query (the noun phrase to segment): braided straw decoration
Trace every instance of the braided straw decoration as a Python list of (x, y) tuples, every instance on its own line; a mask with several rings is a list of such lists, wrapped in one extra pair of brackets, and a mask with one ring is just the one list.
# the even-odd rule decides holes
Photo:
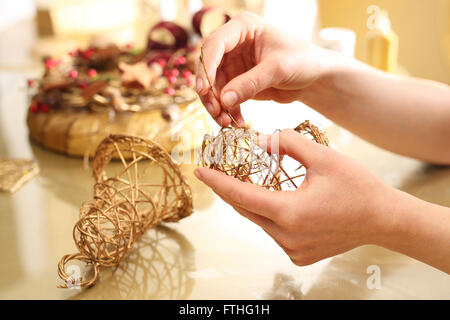
[[(290, 175), (282, 165), (283, 157), (275, 154), (270, 154), (263, 149), (258, 144), (258, 139), (259, 133), (253, 129), (224, 127), (220, 130), (218, 135), (214, 137), (209, 135), (205, 135), (202, 146), (201, 153), (201, 166), (210, 168), (221, 172), (227, 175), (232, 176), (242, 181), (253, 183), (271, 190), (285, 190), (289, 186), (297, 187), (296, 179), (303, 177), (305, 174)], [(307, 120), (299, 125), (294, 130), (310, 138), (320, 144), (328, 146), (328, 140), (325, 134)], [(303, 164), (295, 170), (303, 169)]]
[[(100, 268), (117, 266), (123, 257), (146, 230), (157, 225), (162, 222), (174, 222), (192, 214), (192, 199), (191, 190), (185, 178), (167, 152), (155, 142), (135, 137), (120, 135), (111, 135), (100, 143), (96, 151), (93, 162), (93, 174), (96, 182), (94, 186), (94, 198), (80, 207), (80, 218), (74, 227), (73, 234), (74, 240), (79, 252), (62, 257), (58, 265), (58, 273), (61, 279), (65, 281), (65, 288), (75, 283), (81, 287), (87, 287), (93, 285), (98, 277)], [(85, 280), (75, 279), (65, 273), (65, 265), (72, 260), (78, 260), (93, 265), (94, 273), (91, 279)], [(112, 159), (118, 159), (118, 162), (111, 162)]]

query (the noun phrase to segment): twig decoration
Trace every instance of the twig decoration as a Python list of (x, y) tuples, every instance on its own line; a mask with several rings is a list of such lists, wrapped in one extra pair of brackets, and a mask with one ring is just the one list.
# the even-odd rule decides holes
[[(64, 287), (75, 285), (86, 287), (93, 285), (97, 279), (101, 268), (114, 266), (118, 265), (123, 257), (146, 230), (157, 225), (162, 222), (174, 222), (192, 214), (192, 199), (191, 190), (185, 178), (167, 152), (155, 142), (135, 137), (119, 135), (111, 135), (100, 143), (96, 151), (93, 162), (93, 174), (96, 182), (94, 186), (94, 198), (83, 205), (80, 210), (80, 218), (73, 229), (73, 237), (79, 253), (64, 255), (58, 265), (58, 274), (65, 283)], [(72, 260), (80, 260), (93, 266), (94, 273), (92, 278), (85, 280), (75, 279), (70, 275), (66, 274), (65, 265)], [(120, 163), (110, 163), (112, 159), (117, 159)], [(111, 169), (119, 169), (111, 175)]]

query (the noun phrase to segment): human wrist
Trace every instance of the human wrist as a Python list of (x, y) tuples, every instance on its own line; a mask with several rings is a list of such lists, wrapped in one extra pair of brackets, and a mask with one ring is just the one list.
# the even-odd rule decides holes
[(326, 114), (333, 108), (333, 106), (341, 104), (346, 95), (346, 88), (342, 86), (344, 78), (346, 78), (354, 70), (358, 68), (357, 63), (355, 66), (355, 60), (351, 59), (333, 51), (320, 48), (317, 48), (314, 53), (315, 59), (317, 63), (315, 66), (315, 80), (306, 87), (300, 90), (299, 93), (298, 100), (304, 103), (319, 112)]
[(413, 218), (414, 216), (413, 212), (423, 205), (422, 201), (404, 192), (388, 186), (389, 191), (385, 193), (378, 209), (376, 210), (378, 218), (375, 229), (374, 227), (375, 232), (371, 238), (371, 243), (377, 245), (396, 251), (404, 251), (403, 249), (408, 246), (410, 239), (412, 225), (415, 223)]
[(427, 202), (399, 190), (394, 190), (391, 200), (385, 199), (392, 204), (390, 211), (385, 211), (382, 221), (386, 225), (379, 229), (378, 237), (374, 237), (372, 243), (409, 256), (446, 272), (450, 274), (450, 251), (448, 245), (450, 242), (450, 217), (448, 208)]
[(399, 243), (405, 235), (402, 229), (402, 220), (404, 219), (402, 216), (404, 209), (404, 201), (402, 192), (384, 183), (382, 186), (378, 187), (371, 200), (364, 208), (367, 213), (366, 217), (364, 220), (365, 226), (362, 237), (363, 244), (372, 244), (390, 248), (395, 244)]

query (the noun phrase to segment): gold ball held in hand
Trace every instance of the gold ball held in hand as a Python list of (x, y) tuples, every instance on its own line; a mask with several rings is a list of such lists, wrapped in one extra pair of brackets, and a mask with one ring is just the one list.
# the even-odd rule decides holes
[[(306, 175), (297, 171), (304, 167), (301, 165), (296, 169), (297, 173), (290, 173), (284, 167), (283, 160), (284, 156), (269, 153), (258, 145), (259, 132), (252, 129), (241, 128), (223, 127), (216, 136), (205, 135), (202, 146), (200, 158), (201, 158), (201, 166), (210, 168), (236, 178), (242, 181), (255, 184), (271, 190), (285, 190), (289, 187), (293, 187), (297, 188), (300, 183), (296, 180)], [(320, 144), (328, 146), (329, 142), (325, 134), (319, 128), (312, 124), (307, 120), (296, 127), (294, 130), (306, 136), (316, 142)]]

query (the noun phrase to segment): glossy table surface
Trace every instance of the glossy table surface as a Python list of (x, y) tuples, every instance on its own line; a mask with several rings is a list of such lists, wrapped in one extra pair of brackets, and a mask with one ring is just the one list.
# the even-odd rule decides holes
[[(81, 160), (50, 152), (30, 142), (25, 122), (27, 102), (25, 80), (28, 76), (39, 74), (40, 70), (31, 64), (23, 68), (0, 68), (0, 157), (36, 158), (42, 173), (13, 195), (0, 193), (0, 299), (136, 299), (268, 299), (450, 299), (450, 276), (411, 258), (376, 246), (364, 246), (306, 267), (295, 266), (275, 242), (258, 227), (238, 214), (194, 178), (192, 172), (194, 165), (182, 165), (183, 170), (193, 190), (194, 200), (194, 214), (178, 223), (168, 224), (147, 232), (126, 256), (117, 269), (103, 269), (99, 282), (88, 290), (56, 288), (62, 283), (57, 274), (57, 263), (63, 254), (75, 252), (72, 232), (81, 202), (91, 199), (93, 181), (89, 170), (85, 170)], [(292, 127), (306, 119), (310, 119), (326, 128), (334, 148), (356, 159), (390, 184), (423, 199), (450, 207), (450, 168), (433, 167), (415, 160), (392, 154), (367, 143), (331, 123), (299, 103), (281, 106), (272, 103), (248, 102), (244, 107), (244, 114), (256, 129), (267, 132), (280, 128)], [(374, 266), (380, 271), (381, 288), (372, 290), (367, 284)]]

